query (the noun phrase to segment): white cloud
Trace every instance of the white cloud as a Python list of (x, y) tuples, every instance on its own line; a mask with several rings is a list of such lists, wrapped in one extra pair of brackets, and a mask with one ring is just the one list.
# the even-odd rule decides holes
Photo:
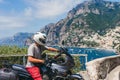
[(72, 9), (72, 8), (76, 6), (76, 4), (77, 4), (83, 1), (84, 0), (28, 0), (27, 3), (28, 1), (29, 8), (25, 9), (25, 14), (28, 13), (26, 14), (31, 14), (35, 17), (38, 18), (42, 18), (55, 17), (65, 13)]
[[(0, 33), (1, 31), (4, 35), (3, 31), (7, 31), (7, 30), (9, 31), (8, 33), (9, 35), (9, 32), (13, 33), (14, 32), (16, 31), (12, 30), (10, 29), (12, 29), (15, 28), (17, 30), (19, 30), (22, 26), (24, 30), (25, 29), (29, 27), (28, 31), (29, 30), (34, 31), (36, 30), (32, 30), (30, 29), (34, 29), (30, 27), (37, 26), (35, 29), (39, 29), (37, 27), (39, 27), (41, 25), (46, 24), (47, 20), (50, 18), (52, 18), (52, 19), (65, 14), (79, 3), (83, 1), (81, 0), (23, 0), (26, 1), (26, 6), (24, 2), (23, 4), (25, 5), (21, 7), (20, 5), (18, 11), (17, 9), (16, 11), (17, 7), (16, 8), (10, 7), (7, 11), (7, 7), (3, 7), (2, 11), (1, 9), (0, 12)], [(15, 5), (13, 4), (11, 4), (13, 3), (8, 1), (10, 0), (4, 1), (6, 0), (0, 0), (0, 3), (4, 3), (11, 5)], [(41, 21), (40, 23), (42, 24), (36, 23), (40, 21)], [(10, 32), (9, 30), (11, 30), (11, 31)], [(22, 3), (20, 4), (22, 5)], [(4, 5), (6, 4), (2, 4)], [(5, 12), (4, 10), (5, 8)], [(43, 20), (44, 18), (45, 20)], [(46, 20), (46, 22), (44, 21)], [(6, 13), (7, 12), (9, 13)]]
[(25, 16), (30, 16), (28, 17), (32, 16), (32, 8), (28, 7), (29, 8), (25, 8), (24, 12)]
[[(57, 16), (59, 16), (67, 12), (73, 8), (73, 6), (74, 6), (82, 1), (80, 0), (25, 0), (27, 4), (25, 5), (28, 6), (23, 8), (23, 13), (22, 15), (22, 11), (17, 12), (17, 10), (13, 8), (10, 9), (12, 10), (10, 10), (8, 15), (6, 12), (4, 16), (4, 10), (3, 13), (0, 13), (0, 30), (4, 28), (15, 28), (28, 26), (28, 22), (30, 25), (32, 23), (29, 23), (30, 20), (35, 20), (37, 17), (37, 21), (38, 19), (49, 18), (53, 18)], [(5, 0), (0, 0), (0, 2), (5, 2)], [(15, 17), (16, 16), (18, 17)]]
[(21, 20), (21, 18), (15, 17), (4, 16), (0, 16), (0, 29), (7, 29), (12, 28), (25, 27), (26, 25), (25, 20)]
[[(55, 18), (53, 17), (59, 16), (69, 11), (70, 10), (79, 3), (83, 1), (81, 0), (25, 0), (27, 4), (26, 3), (27, 7), (24, 8), (24, 15), (22, 15), (20, 11), (19, 14), (14, 8), (12, 9), (11, 10), (10, 14), (12, 15), (5, 16), (7, 15), (1, 16), (0, 14), (0, 29), (5, 28), (13, 28), (24, 27), (29, 24), (28, 23), (28, 22), (33, 19), (34, 21), (35, 19), (36, 18), (41, 19), (46, 18), (44, 19), (49, 18)], [(1, 3), (4, 0), (0, 0)], [(15, 17), (16, 16), (18, 17)], [(28, 20), (25, 20), (26, 19)]]

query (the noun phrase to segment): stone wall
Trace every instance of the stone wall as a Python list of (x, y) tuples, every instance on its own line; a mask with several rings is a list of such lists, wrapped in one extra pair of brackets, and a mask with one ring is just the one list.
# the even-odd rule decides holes
[[(117, 67), (120, 65), (120, 55), (117, 55), (115, 56), (106, 57), (102, 58), (96, 59), (92, 61), (86, 63), (86, 66), (87, 72), (90, 78), (90, 80), (108, 80), (108, 77), (106, 77), (110, 75), (110, 71), (111, 72)], [(118, 72), (118, 76), (120, 73), (120, 69), (118, 69), (119, 71)], [(116, 80), (120, 80), (120, 79), (117, 79), (120, 77), (117, 77)], [(110, 80), (112, 80), (111, 78)]]

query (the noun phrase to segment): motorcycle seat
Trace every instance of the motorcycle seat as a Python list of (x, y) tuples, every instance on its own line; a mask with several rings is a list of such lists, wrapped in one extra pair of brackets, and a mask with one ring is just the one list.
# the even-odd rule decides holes
[(17, 64), (15, 64), (11, 67), (15, 70), (20, 71), (27, 73), (28, 73), (25, 67), (25, 66)]
[(15, 65), (12, 65), (13, 70), (17, 71), (18, 75), (26, 77), (29, 77), (30, 75), (26, 69), (25, 66), (17, 64), (13, 64)]

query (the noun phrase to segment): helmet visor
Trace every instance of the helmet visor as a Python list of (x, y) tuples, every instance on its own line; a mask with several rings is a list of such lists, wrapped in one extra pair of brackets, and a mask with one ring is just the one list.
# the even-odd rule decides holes
[(39, 41), (44, 44), (46, 43), (46, 40), (44, 39), (39, 38)]

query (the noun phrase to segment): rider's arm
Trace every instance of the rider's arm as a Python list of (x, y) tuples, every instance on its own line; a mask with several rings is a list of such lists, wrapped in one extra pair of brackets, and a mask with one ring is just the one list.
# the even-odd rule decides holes
[(31, 62), (36, 63), (44, 63), (44, 60), (33, 58), (32, 56), (28, 56), (28, 60)]
[(50, 51), (60, 52), (59, 51), (59, 50), (55, 48), (49, 47), (46, 48)]

